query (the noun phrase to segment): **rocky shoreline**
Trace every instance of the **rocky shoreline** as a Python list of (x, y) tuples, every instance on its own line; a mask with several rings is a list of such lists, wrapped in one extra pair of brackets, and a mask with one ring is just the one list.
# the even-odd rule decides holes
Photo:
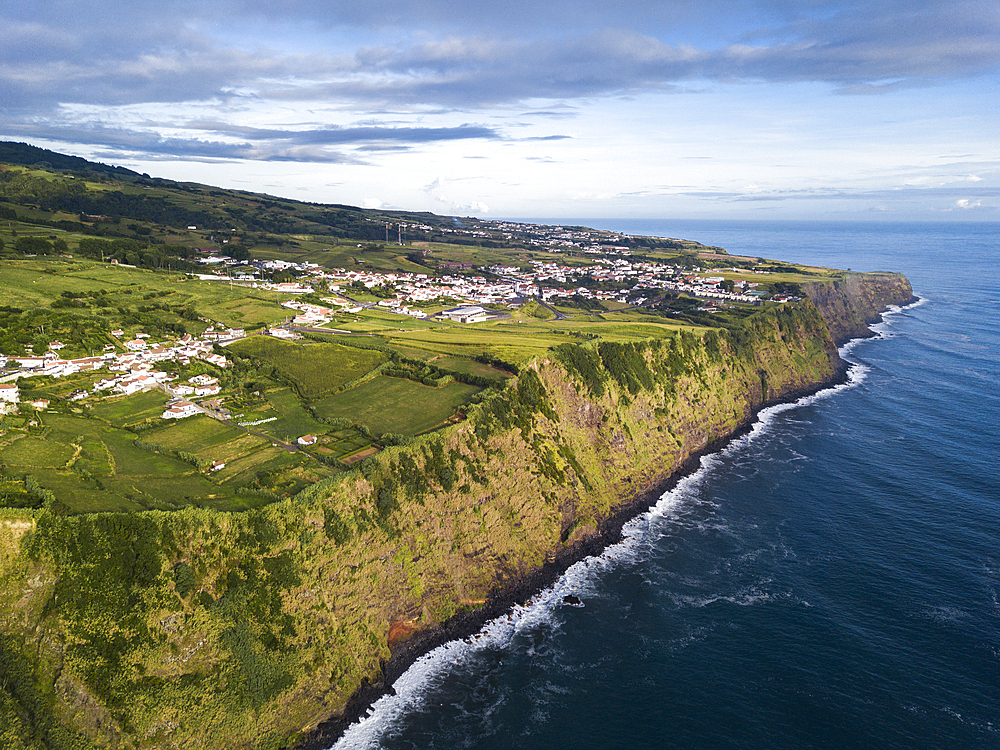
[[(480, 631), (484, 625), (508, 612), (516, 606), (525, 604), (541, 591), (555, 583), (572, 565), (588, 557), (595, 556), (622, 539), (621, 533), (625, 524), (646, 512), (667, 492), (674, 488), (680, 480), (698, 470), (702, 456), (717, 452), (733, 441), (748, 433), (762, 410), (772, 406), (793, 401), (831, 387), (847, 382), (848, 363), (842, 359), (835, 376), (813, 386), (789, 392), (765, 402), (727, 436), (711, 442), (688, 457), (679, 469), (668, 476), (652, 483), (629, 500), (618, 505), (610, 516), (600, 522), (596, 533), (582, 539), (536, 569), (511, 582), (506, 583), (491, 594), (484, 605), (474, 610), (458, 614), (438, 626), (416, 633), (396, 646), (390, 658), (382, 663), (382, 681), (364, 683), (352, 696), (341, 715), (325, 720), (298, 746), (296, 750), (327, 750), (355, 723), (364, 717), (375, 702), (385, 695), (394, 693), (392, 685), (415, 661), (445, 643), (470, 637)], [(864, 338), (876, 335), (869, 331), (868, 335), (854, 338)]]

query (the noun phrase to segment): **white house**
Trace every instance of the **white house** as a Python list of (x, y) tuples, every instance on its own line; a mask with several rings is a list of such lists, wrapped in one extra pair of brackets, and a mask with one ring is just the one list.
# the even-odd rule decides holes
[(304, 446), (310, 446), (314, 444), (318, 441), (317, 437), (313, 435), (306, 435), (298, 438), (297, 441), (298, 444)]
[(187, 401), (179, 401), (166, 409), (162, 415), (163, 419), (179, 419), (194, 415), (199, 413), (199, 409), (194, 403)]
[(20, 399), (19, 388), (17, 384), (9, 383), (0, 383), (0, 402), (3, 402), (17, 404)]

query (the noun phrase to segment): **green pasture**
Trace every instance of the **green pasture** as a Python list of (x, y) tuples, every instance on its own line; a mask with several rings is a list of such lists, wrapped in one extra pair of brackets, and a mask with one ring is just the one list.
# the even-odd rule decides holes
[(401, 314), (397, 314), (375, 309), (365, 309), (355, 315), (357, 321), (351, 320), (341, 323), (336, 326), (353, 332), (366, 333), (376, 333), (433, 329), (439, 328), (442, 324), (426, 319), (420, 319)]
[(284, 341), (268, 336), (252, 336), (235, 343), (229, 348), (237, 354), (266, 362), (277, 368), (281, 374), (295, 384), (297, 390), (305, 398), (313, 398), (324, 395), (365, 375), (388, 359), (383, 352), (352, 347), (334, 343), (301, 343)]
[(542, 354), (552, 347), (568, 341), (578, 341), (596, 338), (612, 341), (627, 341), (662, 337), (687, 326), (669, 320), (640, 315), (633, 311), (574, 317), (559, 321), (503, 320), (461, 325), (444, 326), (425, 331), (407, 331), (394, 333), (389, 341), (392, 346), (469, 358), (488, 353), (504, 360), (520, 364)]
[(147, 509), (148, 505), (128, 498), (117, 489), (107, 486), (107, 478), (100, 478), (100, 486), (93, 480), (86, 479), (75, 471), (61, 470), (39, 470), (32, 473), (43, 487), (52, 491), (58, 502), (65, 506), (75, 513), (139, 511)]
[[(135, 307), (153, 302), (169, 306), (193, 306), (201, 315), (227, 326), (246, 327), (261, 323), (271, 325), (287, 317), (287, 311), (280, 307), (280, 297), (273, 292), (219, 282), (190, 279), (176, 272), (163, 272), (95, 262), (91, 260), (46, 257), (0, 261), (0, 272), (4, 281), (0, 289), (0, 304), (23, 308), (49, 306), (65, 291), (78, 293), (108, 292), (106, 299), (114, 306)], [(143, 299), (150, 292), (165, 293), (150, 300)]]
[(0, 451), (0, 459), (13, 469), (29, 473), (38, 468), (60, 468), (66, 466), (74, 456), (74, 450), (72, 446), (39, 437), (28, 436), (14, 441)]
[(122, 396), (100, 401), (92, 406), (91, 411), (92, 415), (115, 426), (122, 427), (135, 424), (143, 421), (148, 418), (160, 418), (170, 397), (158, 390), (150, 390), (127, 396)]
[(227, 425), (202, 413), (184, 419), (168, 422), (164, 426), (142, 433), (142, 439), (147, 442), (173, 449), (193, 452), (211, 448), (241, 438), (246, 434), (244, 429)]
[(329, 433), (315, 446), (309, 450), (319, 455), (326, 455), (339, 460), (346, 458), (370, 446), (372, 442), (353, 429), (344, 429)]
[(294, 393), (288, 388), (267, 392), (266, 398), (272, 405), (276, 413), (280, 415), (278, 420), (250, 428), (272, 436), (284, 441), (294, 443), (297, 438), (309, 434), (319, 435), (329, 430), (329, 426), (315, 420), (309, 412), (303, 407)]
[(427, 359), (428, 363), (445, 370), (491, 378), (500, 378), (504, 379), (512, 377), (511, 373), (472, 359), (445, 354), (441, 354)]
[(465, 404), (481, 389), (461, 383), (452, 383), (440, 388), (429, 387), (409, 380), (379, 376), (348, 391), (328, 397), (314, 404), (318, 416), (346, 418), (366, 426), (376, 434), (393, 433), (416, 435), (444, 424), (454, 413), (456, 409)]

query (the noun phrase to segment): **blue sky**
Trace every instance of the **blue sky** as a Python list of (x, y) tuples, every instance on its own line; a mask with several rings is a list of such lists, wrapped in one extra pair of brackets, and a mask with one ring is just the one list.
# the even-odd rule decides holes
[(371, 0), (365, 3), (157, 0), (89, 2), (7, 0), (0, 35), (0, 136), (168, 177), (259, 191), (305, 200), (491, 217), (782, 218), (988, 220), (1000, 219), (1000, 5), (994, 0), (735, 0), (666, 0), (628, 3), (594, 0), (498, 0), (482, 5), (452, 0)]

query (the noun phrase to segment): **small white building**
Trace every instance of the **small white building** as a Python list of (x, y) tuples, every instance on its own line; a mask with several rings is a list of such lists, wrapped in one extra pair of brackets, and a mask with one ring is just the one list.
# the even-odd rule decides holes
[(16, 404), (20, 401), (19, 386), (14, 383), (0, 383), (0, 402)]
[(481, 306), (462, 306), (441, 312), (440, 316), (456, 322), (465, 323), (479, 322), (490, 318), (490, 313)]
[(199, 409), (194, 403), (187, 401), (179, 401), (167, 408), (161, 416), (165, 419), (179, 419), (194, 415), (199, 413)]

